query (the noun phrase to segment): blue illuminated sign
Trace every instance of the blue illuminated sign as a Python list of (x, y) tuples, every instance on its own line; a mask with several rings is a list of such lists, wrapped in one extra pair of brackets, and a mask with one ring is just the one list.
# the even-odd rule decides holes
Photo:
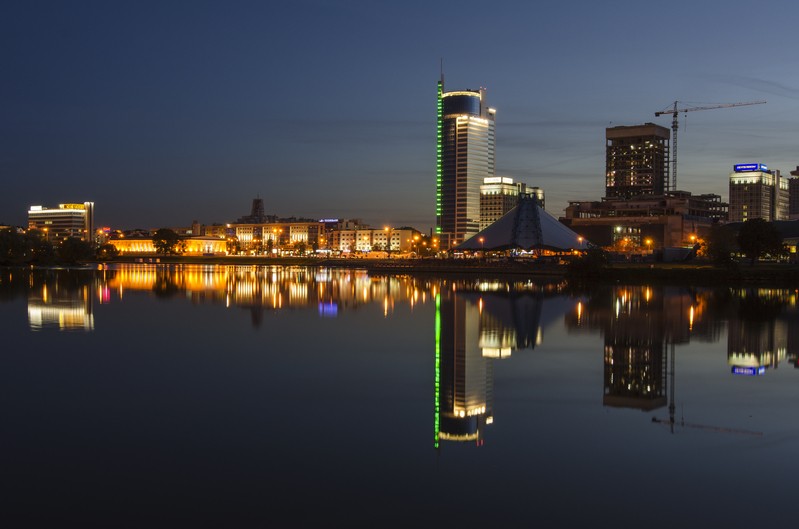
[(734, 165), (734, 172), (747, 172), (760, 171), (765, 172), (769, 170), (765, 164), (753, 163), (747, 164), (738, 164)]
[(765, 366), (754, 367), (742, 366), (732, 366), (731, 374), (737, 375), (752, 376), (763, 375), (766, 369)]
[(332, 302), (319, 302), (318, 306), (319, 317), (337, 317), (338, 309), (337, 303)]

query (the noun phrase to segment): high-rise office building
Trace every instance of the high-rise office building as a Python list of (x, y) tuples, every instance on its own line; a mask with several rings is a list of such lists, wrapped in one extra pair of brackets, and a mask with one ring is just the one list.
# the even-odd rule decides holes
[(485, 89), (445, 92), (443, 77), (438, 83), (437, 112), (436, 192), (436, 232), (440, 240), (442, 249), (447, 249), (464, 241), (478, 232), (480, 223), (480, 187), (485, 178), (495, 176), (495, 110), (487, 107)]
[(47, 239), (51, 242), (59, 242), (69, 238), (78, 238), (91, 242), (94, 230), (94, 202), (89, 202), (69, 204), (59, 204), (58, 208), (47, 208), (41, 205), (31, 206), (28, 212), (28, 229), (36, 229), (45, 233)]
[(729, 179), (729, 221), (734, 222), (743, 222), (750, 219), (760, 218), (767, 221), (788, 220), (788, 200), (789, 196), (787, 180), (780, 177), (780, 171), (769, 171), (766, 165), (758, 163), (735, 164)]
[(789, 220), (799, 220), (799, 165), (796, 170), (790, 172), (791, 176), (788, 180), (789, 198)]
[(499, 176), (485, 178), (483, 183), (480, 187), (480, 230), (484, 229), (507, 213), (519, 203), (519, 195), (535, 195), (540, 205), (544, 209), (544, 191), (538, 187), (529, 186), (520, 182), (514, 182), (512, 178)]
[(606, 198), (630, 198), (645, 195), (661, 195), (668, 190), (670, 130), (650, 122), (642, 125), (632, 126), (619, 126), (606, 129)]

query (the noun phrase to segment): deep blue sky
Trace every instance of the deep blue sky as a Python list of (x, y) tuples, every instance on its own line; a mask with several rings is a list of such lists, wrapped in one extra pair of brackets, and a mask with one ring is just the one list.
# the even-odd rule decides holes
[(243, 1), (210, 2), (6, 1), (0, 7), (0, 173), (0, 222), (25, 224), (28, 205), (94, 200), (99, 224), (123, 228), (169, 226), (230, 221), (249, 211), (251, 199), (260, 193), (269, 214), (317, 217), (358, 217), (373, 224), (409, 224), (426, 231), (434, 222), (434, 167), (435, 91), (442, 56), (448, 89), (487, 87), (490, 106), (497, 108), (497, 172), (545, 189), (548, 211), (559, 216), (569, 199), (597, 199), (604, 191), (604, 128), (609, 125), (629, 125), (652, 121), (670, 127), (670, 117), (653, 117), (676, 99), (691, 104), (768, 100), (766, 105), (688, 113), (680, 134), (678, 188), (727, 196), (727, 177), (734, 162), (761, 162), (787, 173), (799, 164), (799, 58), (795, 38), (799, 9), (795, 2), (713, 1), (704, 2), (576, 1), (501, 2)]

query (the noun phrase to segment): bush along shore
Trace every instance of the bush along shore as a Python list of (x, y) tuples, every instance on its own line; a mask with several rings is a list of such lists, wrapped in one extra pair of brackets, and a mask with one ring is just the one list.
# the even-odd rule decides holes
[[(151, 255), (127, 255), (99, 261), (95, 260), (81, 262), (90, 266), (106, 263), (229, 265), (292, 266), (306, 266), (365, 270), (375, 274), (451, 274), (523, 276), (533, 278), (564, 278), (576, 283), (624, 283), (631, 284), (660, 283), (720, 286), (725, 284), (756, 283), (769, 284), (799, 288), (799, 264), (789, 263), (766, 263), (732, 262), (725, 265), (715, 265), (709, 262), (697, 261), (689, 263), (608, 263), (600, 259), (583, 258), (564, 264), (525, 259), (511, 260), (451, 259), (363, 259), (282, 257), (274, 258), (247, 256), (203, 256)], [(41, 263), (47, 266), (58, 263)]]

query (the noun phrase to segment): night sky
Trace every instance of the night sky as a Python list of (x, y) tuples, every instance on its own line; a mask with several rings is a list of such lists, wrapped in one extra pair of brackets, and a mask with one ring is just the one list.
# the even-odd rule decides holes
[(671, 116), (654, 117), (677, 99), (689, 106), (766, 99), (766, 105), (692, 112), (680, 120), (678, 188), (727, 197), (728, 175), (734, 163), (761, 162), (786, 173), (799, 165), (799, 56), (795, 37), (799, 5), (792, 1), (654, 2), (632, 1), (443, 2), (303, 1), (150, 2), (5, 0), (0, 8), (0, 174), (0, 223), (25, 224), (29, 205), (95, 201), (98, 224), (121, 228), (173, 226), (231, 221), (247, 213), (256, 194), (264, 199), (266, 212), (283, 216), (359, 218), (374, 225), (410, 225), (425, 231), (434, 224), (436, 83), (443, 57), (447, 90), (487, 87), (489, 104), (497, 109), (497, 172), (545, 189), (548, 211), (558, 216), (570, 199), (598, 199), (604, 192), (604, 128), (650, 121), (669, 127)]

